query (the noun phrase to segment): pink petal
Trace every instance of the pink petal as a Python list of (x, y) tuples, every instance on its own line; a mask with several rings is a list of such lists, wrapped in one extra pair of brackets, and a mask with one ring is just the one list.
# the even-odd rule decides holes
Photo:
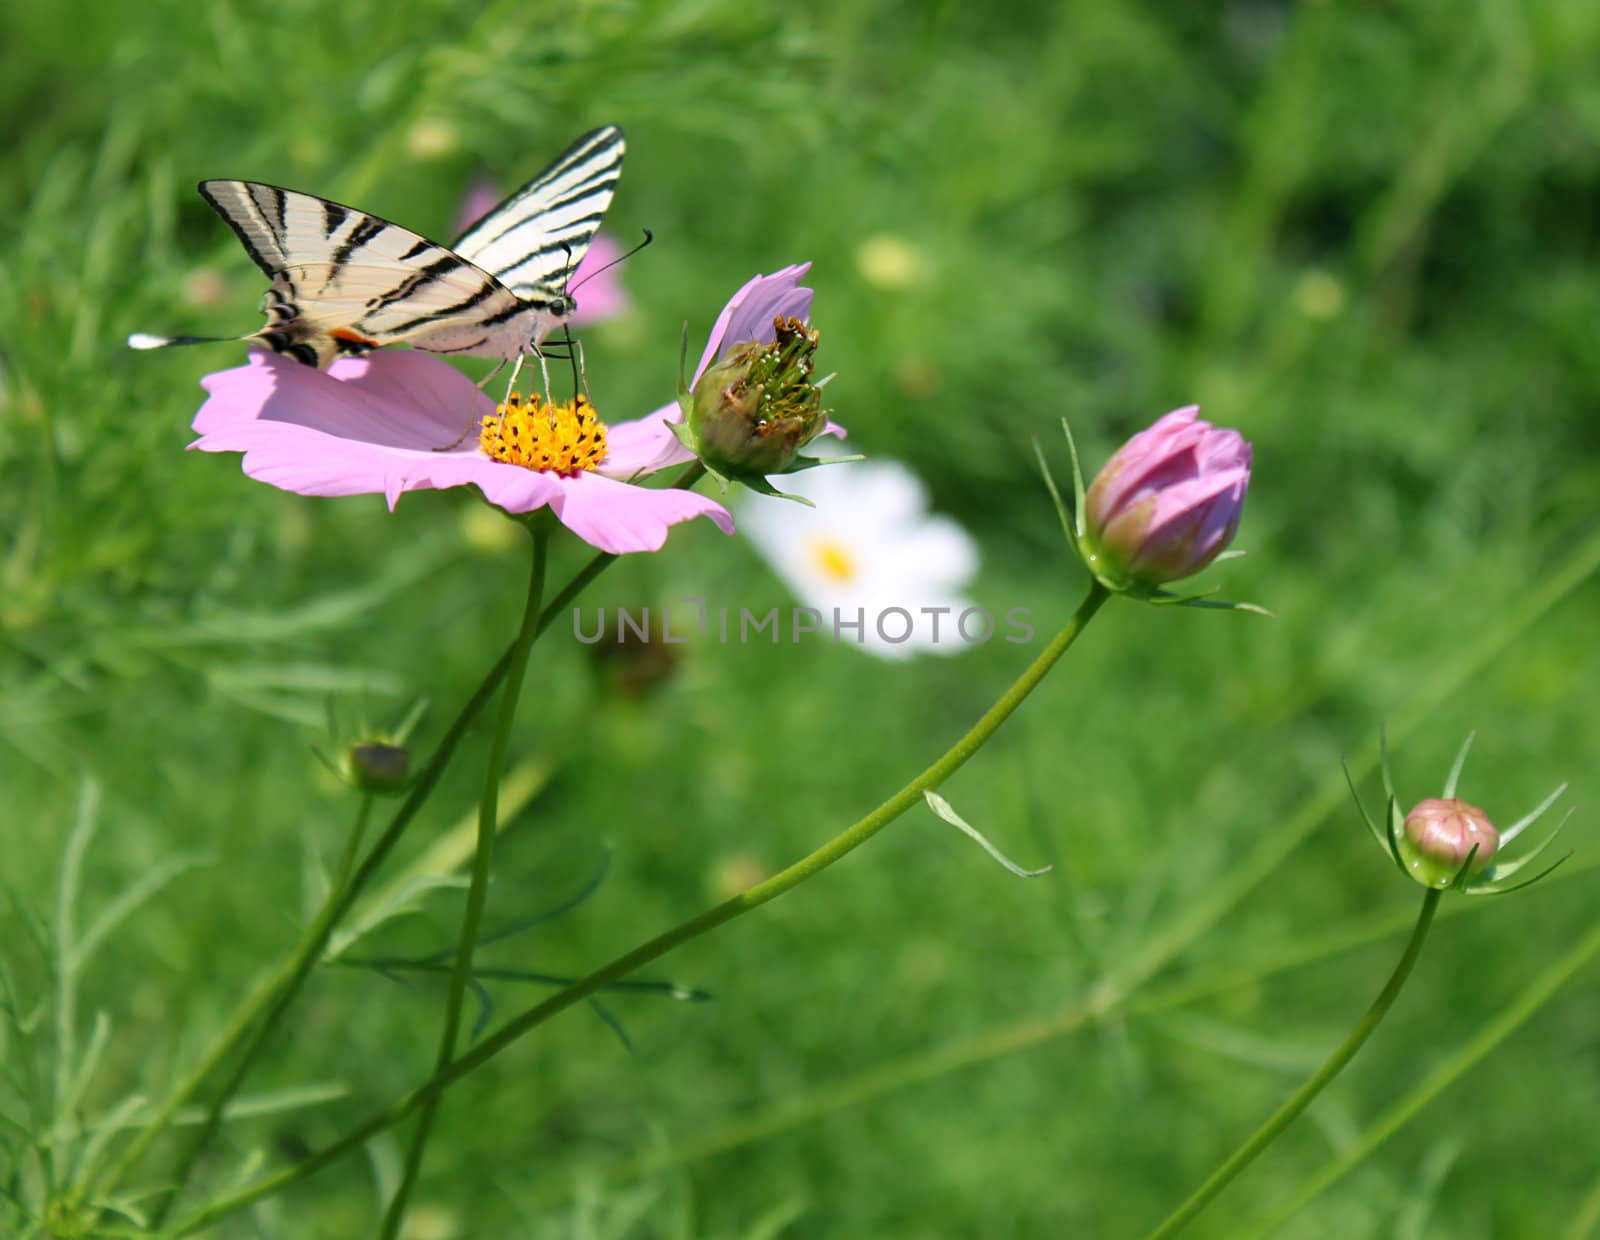
[(725, 346), (752, 341), (771, 342), (774, 338), (772, 319), (780, 314), (805, 319), (809, 317), (812, 289), (800, 287), (798, 282), (809, 271), (808, 262), (785, 268), (769, 276), (755, 276), (735, 293), (718, 317), (690, 386), (694, 383), (711, 363), (721, 356)]
[[(368, 445), (428, 450), (448, 444), (495, 407), (464, 375), (440, 360), (420, 352), (388, 350), (362, 359), (341, 359), (326, 374), (267, 350), (252, 349), (246, 365), (207, 376), (201, 383), (210, 395), (195, 417), (192, 427), (203, 436), (194, 446), (208, 451), (245, 450), (249, 445), (222, 441), (236, 435), (253, 433), (252, 424), (291, 425)], [(475, 451), (471, 437), (457, 451)]]
[(658, 409), (641, 419), (610, 425), (607, 429), (607, 456), (600, 470), (609, 477), (625, 478), (638, 474), (649, 474), (676, 465), (686, 464), (694, 459), (693, 454), (684, 448), (669, 428), (669, 423), (682, 422), (682, 409), (675, 402)]
[(726, 535), (734, 532), (733, 520), (721, 505), (699, 493), (674, 489), (646, 489), (589, 472), (560, 480), (561, 493), (550, 505), (567, 527), (595, 547), (614, 554), (661, 549), (671, 525), (703, 515), (710, 517)]
[[(708, 497), (678, 490), (648, 490), (591, 473), (568, 478), (491, 460), (480, 451), (475, 434), (450, 451), (434, 451), (460, 433), (457, 411), (470, 411), (474, 419), (494, 409), (491, 401), (450, 365), (419, 352), (384, 350), (367, 358), (339, 360), (326, 374), (269, 352), (253, 350), (246, 364), (205, 378), (208, 397), (193, 421), (199, 437), (189, 446), (206, 452), (241, 451), (246, 475), (299, 494), (325, 496), (383, 493), (391, 508), (405, 491), (474, 484), (490, 502), (517, 514), (548, 505), (581, 537), (612, 553), (660, 549), (670, 525), (705, 514), (729, 534), (734, 525), (724, 509)], [(628, 473), (648, 472), (651, 460), (667, 455), (659, 436), (671, 437), (661, 412), (613, 428)]]

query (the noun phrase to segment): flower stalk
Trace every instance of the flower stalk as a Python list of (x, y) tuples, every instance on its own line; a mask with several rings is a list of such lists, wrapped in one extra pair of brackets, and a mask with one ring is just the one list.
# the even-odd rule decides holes
[[(460, 937), (447, 993), (445, 1017), (434, 1073), (448, 1067), (454, 1057), (463, 1008), (486, 902), (498, 817), (499, 792), (509, 741), (533, 644), (539, 633), (550, 526), (542, 514), (532, 519), (532, 558), (526, 603), (519, 632), (512, 646), (499, 713), (490, 749), (479, 808), (476, 844)], [(435, 1092), (425, 1104), (408, 1151), (402, 1178), (385, 1214), (380, 1234), (381, 1240), (394, 1240), (418, 1175), (441, 1095)]]
[(1147, 1240), (1163, 1240), (1178, 1233), (1298, 1117), (1358, 1052), (1390, 1010), (1413, 969), (1432, 924), (1442, 891), (1430, 888), (1424, 895), (1418, 918), (1403, 953), (1382, 990), (1356, 1026), (1322, 1066), (1260, 1128), (1148, 1236)]
[[(106, 1198), (167, 1130), (179, 1112), (237, 1048), (270, 1008), (288, 1007), (319, 958), (333, 930), (379, 869), (428, 799), (451, 762), (459, 744), (510, 668), (513, 649), (508, 648), (490, 669), (446, 731), (425, 767), (415, 778), (408, 795), (347, 884), (333, 887), (303, 941), (259, 982), (212, 1045), (169, 1094), (155, 1114), (107, 1171), (83, 1192), (84, 1199)], [(541, 636), (593, 580), (621, 557), (612, 553), (597, 551), (539, 615), (536, 636)], [(705, 475), (698, 462), (690, 462), (672, 483), (676, 489), (689, 489)], [(237, 1070), (242, 1079), (262, 1041), (253, 1039)]]

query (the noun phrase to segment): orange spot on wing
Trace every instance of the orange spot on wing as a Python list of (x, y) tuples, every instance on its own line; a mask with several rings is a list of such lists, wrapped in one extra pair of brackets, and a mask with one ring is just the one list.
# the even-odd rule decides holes
[(328, 333), (331, 338), (348, 343), (374, 348), (379, 347), (377, 342), (354, 331), (346, 328), (335, 328)]

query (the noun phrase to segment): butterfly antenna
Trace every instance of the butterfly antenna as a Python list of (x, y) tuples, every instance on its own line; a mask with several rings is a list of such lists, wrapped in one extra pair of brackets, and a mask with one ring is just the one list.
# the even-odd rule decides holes
[(643, 228), (644, 239), (633, 248), (608, 262), (594, 271), (586, 273), (583, 280), (570, 288), (568, 292), (574, 292), (603, 272), (615, 267), (647, 248), (653, 241), (653, 234), (649, 228)]

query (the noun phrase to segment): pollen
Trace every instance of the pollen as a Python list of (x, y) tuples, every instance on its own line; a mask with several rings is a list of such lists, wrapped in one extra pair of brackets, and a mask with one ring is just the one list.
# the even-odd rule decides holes
[(591, 402), (581, 394), (575, 401), (549, 405), (538, 393), (525, 398), (514, 391), (505, 403), (498, 406), (495, 414), (482, 418), (479, 447), (491, 459), (570, 477), (596, 468), (607, 455), (607, 428), (595, 415)]
[(837, 539), (824, 536), (814, 540), (810, 548), (816, 568), (829, 580), (838, 583), (852, 582), (858, 575), (856, 561), (850, 549)]

